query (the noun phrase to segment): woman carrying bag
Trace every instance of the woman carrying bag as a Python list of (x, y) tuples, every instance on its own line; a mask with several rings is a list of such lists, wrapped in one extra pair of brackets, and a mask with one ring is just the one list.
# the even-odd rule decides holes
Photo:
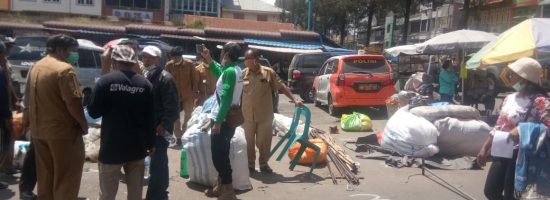
[(549, 127), (550, 120), (544, 118), (548, 112), (546, 110), (549, 105), (547, 92), (543, 90), (540, 84), (543, 71), (541, 65), (535, 60), (531, 58), (522, 58), (508, 66), (508, 71), (507, 78), (509, 84), (516, 92), (507, 96), (503, 101), (497, 123), (478, 155), (477, 160), (480, 166), (485, 166), (487, 157), (489, 153), (493, 156), (493, 161), (489, 170), (486, 181), (484, 191), (485, 196), (490, 200), (508, 200), (515, 199), (514, 194), (514, 181), (517, 155), (518, 153), (518, 140), (519, 136), (518, 125), (522, 122), (533, 122), (542, 123)]

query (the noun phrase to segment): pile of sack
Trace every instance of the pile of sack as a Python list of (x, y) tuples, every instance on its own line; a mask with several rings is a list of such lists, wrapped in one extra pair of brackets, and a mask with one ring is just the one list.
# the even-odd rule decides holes
[[(187, 155), (188, 165), (188, 170), (190, 181), (202, 185), (210, 187), (214, 186), (217, 180), (218, 174), (213, 164), (211, 150), (210, 129), (208, 125), (214, 114), (210, 112), (214, 104), (215, 98), (211, 97), (204, 103), (203, 107), (198, 107), (193, 111), (191, 119), (189, 120), (187, 129), (182, 138)], [(247, 145), (244, 130), (239, 126), (231, 140), (230, 155), (229, 155), (233, 173), (233, 187), (237, 190), (250, 190), (252, 187), (249, 177), (247, 154)]]
[(389, 120), (383, 132), (381, 143), (382, 147), (392, 150), (404, 155), (415, 157), (429, 157), (438, 153), (443, 155), (454, 156), (476, 156), (488, 136), (491, 129), (489, 125), (480, 120), (480, 115), (478, 110), (472, 107), (459, 105), (444, 105), (442, 106), (421, 106), (410, 109), (406, 106), (398, 110)]

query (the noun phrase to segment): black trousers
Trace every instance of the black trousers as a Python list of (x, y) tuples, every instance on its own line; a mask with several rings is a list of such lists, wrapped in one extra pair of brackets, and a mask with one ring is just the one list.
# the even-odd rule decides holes
[(36, 164), (35, 159), (35, 151), (32, 143), (31, 141), (29, 148), (29, 150), (26, 155), (24, 162), (22, 173), (20, 178), (20, 182), (19, 187), (20, 192), (32, 192), (34, 189), (36, 185), (37, 181)]
[(236, 129), (229, 127), (226, 123), (222, 123), (220, 133), (216, 135), (212, 134), (211, 137), (211, 145), (212, 157), (214, 166), (218, 172), (219, 176), (221, 179), (222, 184), (232, 184), (232, 170), (229, 157), (230, 149), (230, 143), (231, 139), (234, 135)]
[(485, 185), (484, 193), (486, 197), (490, 200), (514, 200), (514, 186), (515, 172), (517, 156), (517, 150), (515, 150), (514, 155), (512, 159), (508, 158), (502, 158), (496, 157), (494, 158), (488, 173)]

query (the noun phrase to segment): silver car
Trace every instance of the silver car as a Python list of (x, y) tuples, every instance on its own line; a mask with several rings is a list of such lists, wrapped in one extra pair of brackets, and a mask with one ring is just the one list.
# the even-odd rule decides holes
[[(47, 37), (41, 36), (33, 36), (31, 37), (20, 37), (16, 38), (15, 42), (8, 56), (8, 61), (12, 68), (12, 78), (21, 96), (24, 92), (27, 75), (31, 67), (46, 54), (46, 45)], [(103, 52), (103, 48), (99, 47), (89, 40), (78, 39), (79, 47), (78, 46), (79, 59), (78, 63), (73, 64), (77, 77), (80, 82), (81, 88), (84, 95), (84, 105), (87, 105), (93, 87), (101, 75), (101, 59), (100, 57)]]

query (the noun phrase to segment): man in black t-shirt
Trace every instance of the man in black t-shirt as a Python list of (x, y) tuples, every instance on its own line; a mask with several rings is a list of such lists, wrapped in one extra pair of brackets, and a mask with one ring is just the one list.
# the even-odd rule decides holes
[(132, 68), (137, 61), (137, 56), (133, 49), (124, 45), (116, 45), (112, 51), (111, 55), (117, 70), (101, 77), (95, 87), (92, 96), (92, 101), (88, 107), (88, 111), (91, 117), (96, 118), (102, 117), (101, 136), (101, 143), (99, 155), (100, 200), (114, 200), (118, 187), (120, 169), (124, 168), (128, 190), (128, 199), (142, 199), (144, 168), (144, 158), (149, 154), (153, 154), (155, 138), (153, 93), (151, 83), (144, 77), (135, 73)]

